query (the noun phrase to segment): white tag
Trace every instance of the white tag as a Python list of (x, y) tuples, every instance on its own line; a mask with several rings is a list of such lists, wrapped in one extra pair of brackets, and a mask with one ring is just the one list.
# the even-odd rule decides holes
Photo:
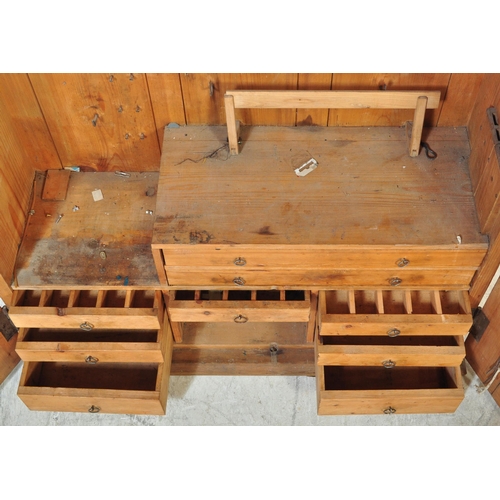
[(316, 160), (313, 157), (301, 166), (295, 169), (295, 172), (297, 176), (304, 176), (308, 174), (317, 168), (318, 164)]
[(101, 190), (99, 189), (95, 189), (97, 190), (92, 191), (92, 195), (95, 202), (98, 201), (103, 200), (103, 195)]

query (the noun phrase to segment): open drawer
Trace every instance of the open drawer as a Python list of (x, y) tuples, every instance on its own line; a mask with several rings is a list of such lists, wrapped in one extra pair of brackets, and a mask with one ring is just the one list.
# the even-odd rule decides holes
[(18, 395), (30, 410), (47, 411), (61, 411), (101, 413), (120, 413), (165, 415), (173, 344), (173, 339), (168, 322), (166, 320), (162, 348), (164, 363), (140, 363), (102, 362), (94, 363), (58, 361), (54, 362), (30, 361), (24, 363), (18, 390)]
[(228, 290), (221, 291), (213, 290), (208, 291), (200, 290), (177, 290), (172, 292), (168, 304), (169, 317), (172, 322), (232, 322), (236, 323), (257, 322), (309, 322), (311, 304), (309, 291), (293, 290)]
[(393, 338), (386, 336), (325, 336), (317, 335), (316, 342), (317, 364), (323, 366), (381, 366), (387, 368), (392, 368), (402, 366), (459, 366), (465, 357), (464, 337), (447, 335), (441, 336), (400, 336)]
[(419, 336), (424, 335), (466, 335), (472, 324), (471, 308), (467, 291), (463, 290), (442, 291), (438, 290), (341, 290), (321, 291), (319, 297), (319, 321), (321, 335), (378, 335), (394, 337), (401, 335)]
[(160, 329), (159, 317), (162, 306), (162, 296), (160, 291), (128, 289), (110, 290), (98, 289), (100, 290), (16, 290), (13, 295), (12, 306), (9, 311), (9, 316), (18, 328), (80, 328), (87, 331), (94, 328), (119, 329)]
[(464, 391), (459, 367), (398, 367), (389, 370), (383, 367), (317, 366), (317, 381), (318, 415), (374, 414), (409, 413), (452, 413), (457, 409), (464, 397)]
[(155, 362), (160, 363), (164, 361), (161, 349), (163, 334), (163, 329), (154, 330), (94, 329), (85, 332), (80, 329), (72, 329), (20, 328), (16, 345), (16, 352), (23, 361), (56, 361), (85, 362), (91, 364), (102, 362)]

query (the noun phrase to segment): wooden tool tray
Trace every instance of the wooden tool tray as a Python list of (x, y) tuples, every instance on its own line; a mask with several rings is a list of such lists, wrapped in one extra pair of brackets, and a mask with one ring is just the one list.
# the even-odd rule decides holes
[(463, 290), (410, 290), (406, 289), (376, 290), (351, 290), (320, 291), (319, 296), (319, 309), (318, 322), (321, 335), (386, 335), (395, 337), (401, 335), (465, 335), (473, 323), (468, 293)]
[(161, 292), (152, 290), (122, 289), (109, 290), (105, 289), (64, 290), (36, 290), (15, 290), (13, 297), (13, 305), (10, 309), (9, 313), (12, 320), (17, 327), (35, 328), (80, 328), (88, 331), (94, 328), (121, 329), (160, 329), (159, 315), (161, 314), (162, 300)]

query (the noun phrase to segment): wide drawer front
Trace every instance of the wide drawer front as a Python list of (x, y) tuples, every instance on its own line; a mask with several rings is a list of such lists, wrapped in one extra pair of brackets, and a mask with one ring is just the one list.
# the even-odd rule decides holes
[(206, 291), (192, 291), (178, 290), (172, 292), (168, 304), (168, 310), (171, 321), (176, 322), (232, 322), (236, 323), (257, 322), (308, 322), (310, 315), (310, 292), (306, 291), (242, 290)]
[(112, 330), (94, 329), (88, 332), (79, 330), (32, 328), (28, 329), (22, 328), (19, 332), (15, 350), (23, 361), (63, 361), (84, 362), (90, 364), (95, 364), (105, 362), (163, 362), (164, 360), (161, 348), (163, 333), (162, 329), (154, 330)]
[(427, 366), (431, 367), (446, 366), (459, 366), (465, 356), (465, 351), (463, 337), (459, 336), (438, 336), (416, 337), (402, 336), (397, 338), (366, 336), (331, 336), (325, 337), (318, 335), (316, 340), (317, 364), (321, 366), (377, 366), (391, 369), (401, 366)]
[(257, 246), (241, 245), (183, 245), (159, 246), (162, 251), (165, 264), (169, 267), (222, 267), (238, 269), (250, 268), (331, 269), (390, 269), (396, 271), (402, 269), (437, 268), (451, 268), (455, 267), (478, 268), (488, 248), (484, 245), (471, 246), (463, 245), (451, 245), (447, 248), (437, 247), (381, 246), (345, 245), (327, 246), (295, 245), (278, 248), (262, 245)]
[(428, 367), (408, 368), (404, 367), (388, 370), (382, 367), (349, 367), (317, 366), (318, 414), (323, 415), (415, 413), (451, 413), (457, 409), (464, 397), (463, 387), (459, 367)]
[(161, 307), (161, 293), (153, 291), (135, 290), (27, 290), (21, 291), (17, 290), (14, 295), (13, 304), (9, 311), (9, 315), (16, 326), (20, 328), (80, 328), (87, 331), (96, 328), (156, 329), (160, 327), (159, 314)]
[(259, 286), (328, 287), (374, 287), (378, 288), (394, 286), (420, 288), (424, 287), (461, 288), (468, 288), (474, 273), (474, 269), (440, 269), (404, 270), (394, 271), (382, 269), (372, 269), (368, 274), (365, 270), (357, 269), (342, 269), (338, 267), (333, 267), (329, 270), (316, 268), (304, 269), (293, 268), (245, 269), (210, 268), (192, 267), (172, 267), (166, 266), (166, 275), (170, 286), (182, 286), (213, 287), (220, 286), (237, 288), (242, 286), (249, 287)]
[(467, 291), (461, 290), (442, 291), (436, 290), (400, 290), (341, 290), (321, 291), (319, 295), (319, 323), (321, 335), (377, 335), (395, 337), (402, 335), (465, 335), (472, 325), (471, 308)]

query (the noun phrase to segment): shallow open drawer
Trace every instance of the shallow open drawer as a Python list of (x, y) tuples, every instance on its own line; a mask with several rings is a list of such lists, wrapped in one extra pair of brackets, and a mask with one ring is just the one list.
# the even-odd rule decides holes
[(295, 290), (226, 290), (222, 291), (212, 290), (208, 291), (200, 290), (195, 291), (183, 290), (172, 291), (168, 304), (168, 310), (171, 321), (176, 322), (233, 322), (237, 323), (256, 322), (308, 322), (310, 317), (310, 310), (311, 304), (309, 291)]
[(159, 314), (161, 316), (162, 300), (161, 292), (152, 290), (136, 290), (132, 289), (106, 290), (16, 290), (13, 295), (13, 304), (9, 311), (9, 315), (16, 326), (20, 328), (81, 328), (86, 331), (95, 328), (155, 329), (160, 328)]
[(452, 413), (457, 409), (464, 397), (464, 391), (459, 367), (401, 367), (388, 370), (382, 367), (317, 366), (317, 381), (318, 415), (374, 414), (409, 413)]
[(161, 345), (163, 338), (163, 329), (153, 330), (94, 329), (86, 332), (79, 329), (67, 329), (21, 328), (19, 332), (15, 350), (23, 361), (64, 361), (85, 362), (91, 364), (95, 364), (99, 362), (155, 362), (160, 363), (164, 361), (161, 349)]
[(316, 339), (317, 365), (350, 366), (382, 366), (389, 369), (398, 366), (459, 366), (465, 356), (464, 340), (462, 336), (400, 336), (393, 338), (386, 336), (324, 336), (318, 335)]
[(392, 337), (403, 335), (466, 335), (472, 324), (471, 308), (467, 291), (461, 290), (442, 291), (436, 290), (402, 290), (341, 290), (321, 291), (319, 297), (319, 322), (321, 335), (386, 335)]

